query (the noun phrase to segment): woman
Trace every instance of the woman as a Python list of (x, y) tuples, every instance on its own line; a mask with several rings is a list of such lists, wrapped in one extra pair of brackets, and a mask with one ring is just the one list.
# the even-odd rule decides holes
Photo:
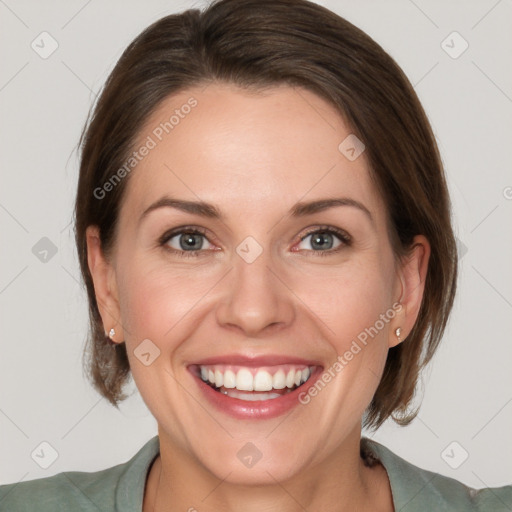
[(380, 511), (407, 510), (512, 510), (512, 486), (474, 491), (457, 481), (414, 467), (379, 443), (361, 437), (361, 426), (377, 428), (390, 416), (403, 425), (415, 418), (410, 404), (420, 370), (430, 361), (442, 337), (454, 301), (457, 273), (457, 251), (451, 223), (450, 202), (439, 153), (428, 120), (410, 84), (395, 62), (368, 36), (328, 10), (305, 0), (220, 0), (201, 12), (193, 10), (161, 19), (138, 36), (123, 54), (106, 84), (84, 133), (76, 205), (76, 242), (90, 307), (89, 375), (97, 390), (115, 406), (124, 398), (123, 387), (131, 375), (158, 425), (158, 433), (129, 462), (95, 473), (68, 473), (0, 488), (1, 510), (121, 510), (125, 511), (334, 510)]

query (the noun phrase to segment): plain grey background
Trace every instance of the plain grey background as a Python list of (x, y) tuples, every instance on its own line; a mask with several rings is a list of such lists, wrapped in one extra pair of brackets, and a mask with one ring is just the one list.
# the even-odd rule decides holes
[[(205, 4), (192, 1), (0, 0), (0, 164), (1, 174), (0, 207), (1, 244), (0, 279), (1, 348), (0, 371), (0, 484), (34, 479), (69, 470), (96, 471), (128, 460), (156, 431), (156, 423), (137, 392), (117, 410), (96, 393), (82, 375), (81, 359), (87, 327), (87, 303), (80, 281), (71, 222), (78, 168), (75, 147), (93, 99), (125, 47), (143, 28), (164, 15)], [(424, 400), (418, 417), (409, 427), (401, 428), (388, 421), (373, 437), (415, 465), (447, 475), (476, 488), (509, 484), (512, 480), (512, 264), (512, 30), (512, 0), (434, 1), (419, 0), (361, 1), (319, 1), (364, 30), (395, 58), (411, 81), (431, 121), (445, 163), (461, 252), (459, 287), (452, 318), (439, 351), (418, 388), (418, 401)]]

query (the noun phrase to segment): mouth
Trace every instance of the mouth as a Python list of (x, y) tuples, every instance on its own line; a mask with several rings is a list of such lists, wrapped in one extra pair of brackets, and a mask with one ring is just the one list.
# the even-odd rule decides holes
[(321, 374), (322, 368), (319, 364), (310, 362), (288, 362), (280, 364), (267, 364), (271, 362), (267, 357), (264, 366), (263, 361), (249, 360), (241, 360), (234, 364), (217, 361), (200, 364), (193, 364), (188, 367), (199, 387), (209, 402), (224, 412), (241, 419), (261, 419), (274, 417), (282, 414), (300, 403), (298, 399), (300, 393), (310, 387)]
[(315, 366), (287, 365), (255, 368), (229, 365), (197, 365), (195, 374), (205, 383), (217, 392), (239, 400), (252, 401), (272, 400), (292, 392), (307, 382), (315, 370)]

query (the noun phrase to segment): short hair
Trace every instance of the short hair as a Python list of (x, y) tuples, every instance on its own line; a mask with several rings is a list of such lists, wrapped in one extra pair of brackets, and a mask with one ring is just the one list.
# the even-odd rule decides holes
[(231, 84), (256, 91), (282, 84), (306, 89), (318, 95), (334, 107), (356, 136), (364, 142), (370, 176), (386, 205), (388, 233), (396, 263), (409, 253), (415, 235), (423, 234), (432, 246), (421, 306), (415, 324), (406, 341), (389, 349), (382, 377), (365, 415), (364, 425), (376, 429), (390, 416), (401, 425), (408, 424), (419, 412), (410, 410), (420, 372), (433, 356), (445, 329), (455, 296), (457, 276), (457, 247), (451, 220), (451, 206), (441, 158), (429, 121), (411, 84), (397, 63), (367, 34), (328, 9), (306, 0), (222, 0), (213, 2), (202, 11), (193, 9), (164, 17), (147, 28), (129, 44), (112, 71), (89, 115), (80, 139), (80, 167), (75, 209), (75, 235), (81, 271), (88, 294), (90, 327), (84, 351), (84, 369), (95, 389), (115, 406), (127, 397), (122, 390), (131, 375), (125, 343), (112, 349), (105, 334), (88, 265), (85, 231), (89, 225), (98, 225), (104, 254), (108, 255), (115, 243), (120, 206), (129, 176), (122, 180), (100, 201), (94, 194), (124, 163), (132, 152), (139, 132), (148, 118), (168, 96), (196, 86), (215, 82)]

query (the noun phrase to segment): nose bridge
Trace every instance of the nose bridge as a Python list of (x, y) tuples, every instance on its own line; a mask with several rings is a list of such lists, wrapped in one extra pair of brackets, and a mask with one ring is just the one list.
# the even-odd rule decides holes
[(260, 243), (254, 237), (248, 236), (235, 249), (232, 260), (233, 269), (228, 280), (226, 295), (221, 305), (218, 309), (218, 323), (236, 325), (248, 334), (255, 335), (260, 331), (271, 325), (279, 324), (283, 326), (291, 322), (293, 315), (293, 307), (290, 294), (286, 287), (277, 276), (279, 271), (272, 257), (272, 252), (267, 244)]

